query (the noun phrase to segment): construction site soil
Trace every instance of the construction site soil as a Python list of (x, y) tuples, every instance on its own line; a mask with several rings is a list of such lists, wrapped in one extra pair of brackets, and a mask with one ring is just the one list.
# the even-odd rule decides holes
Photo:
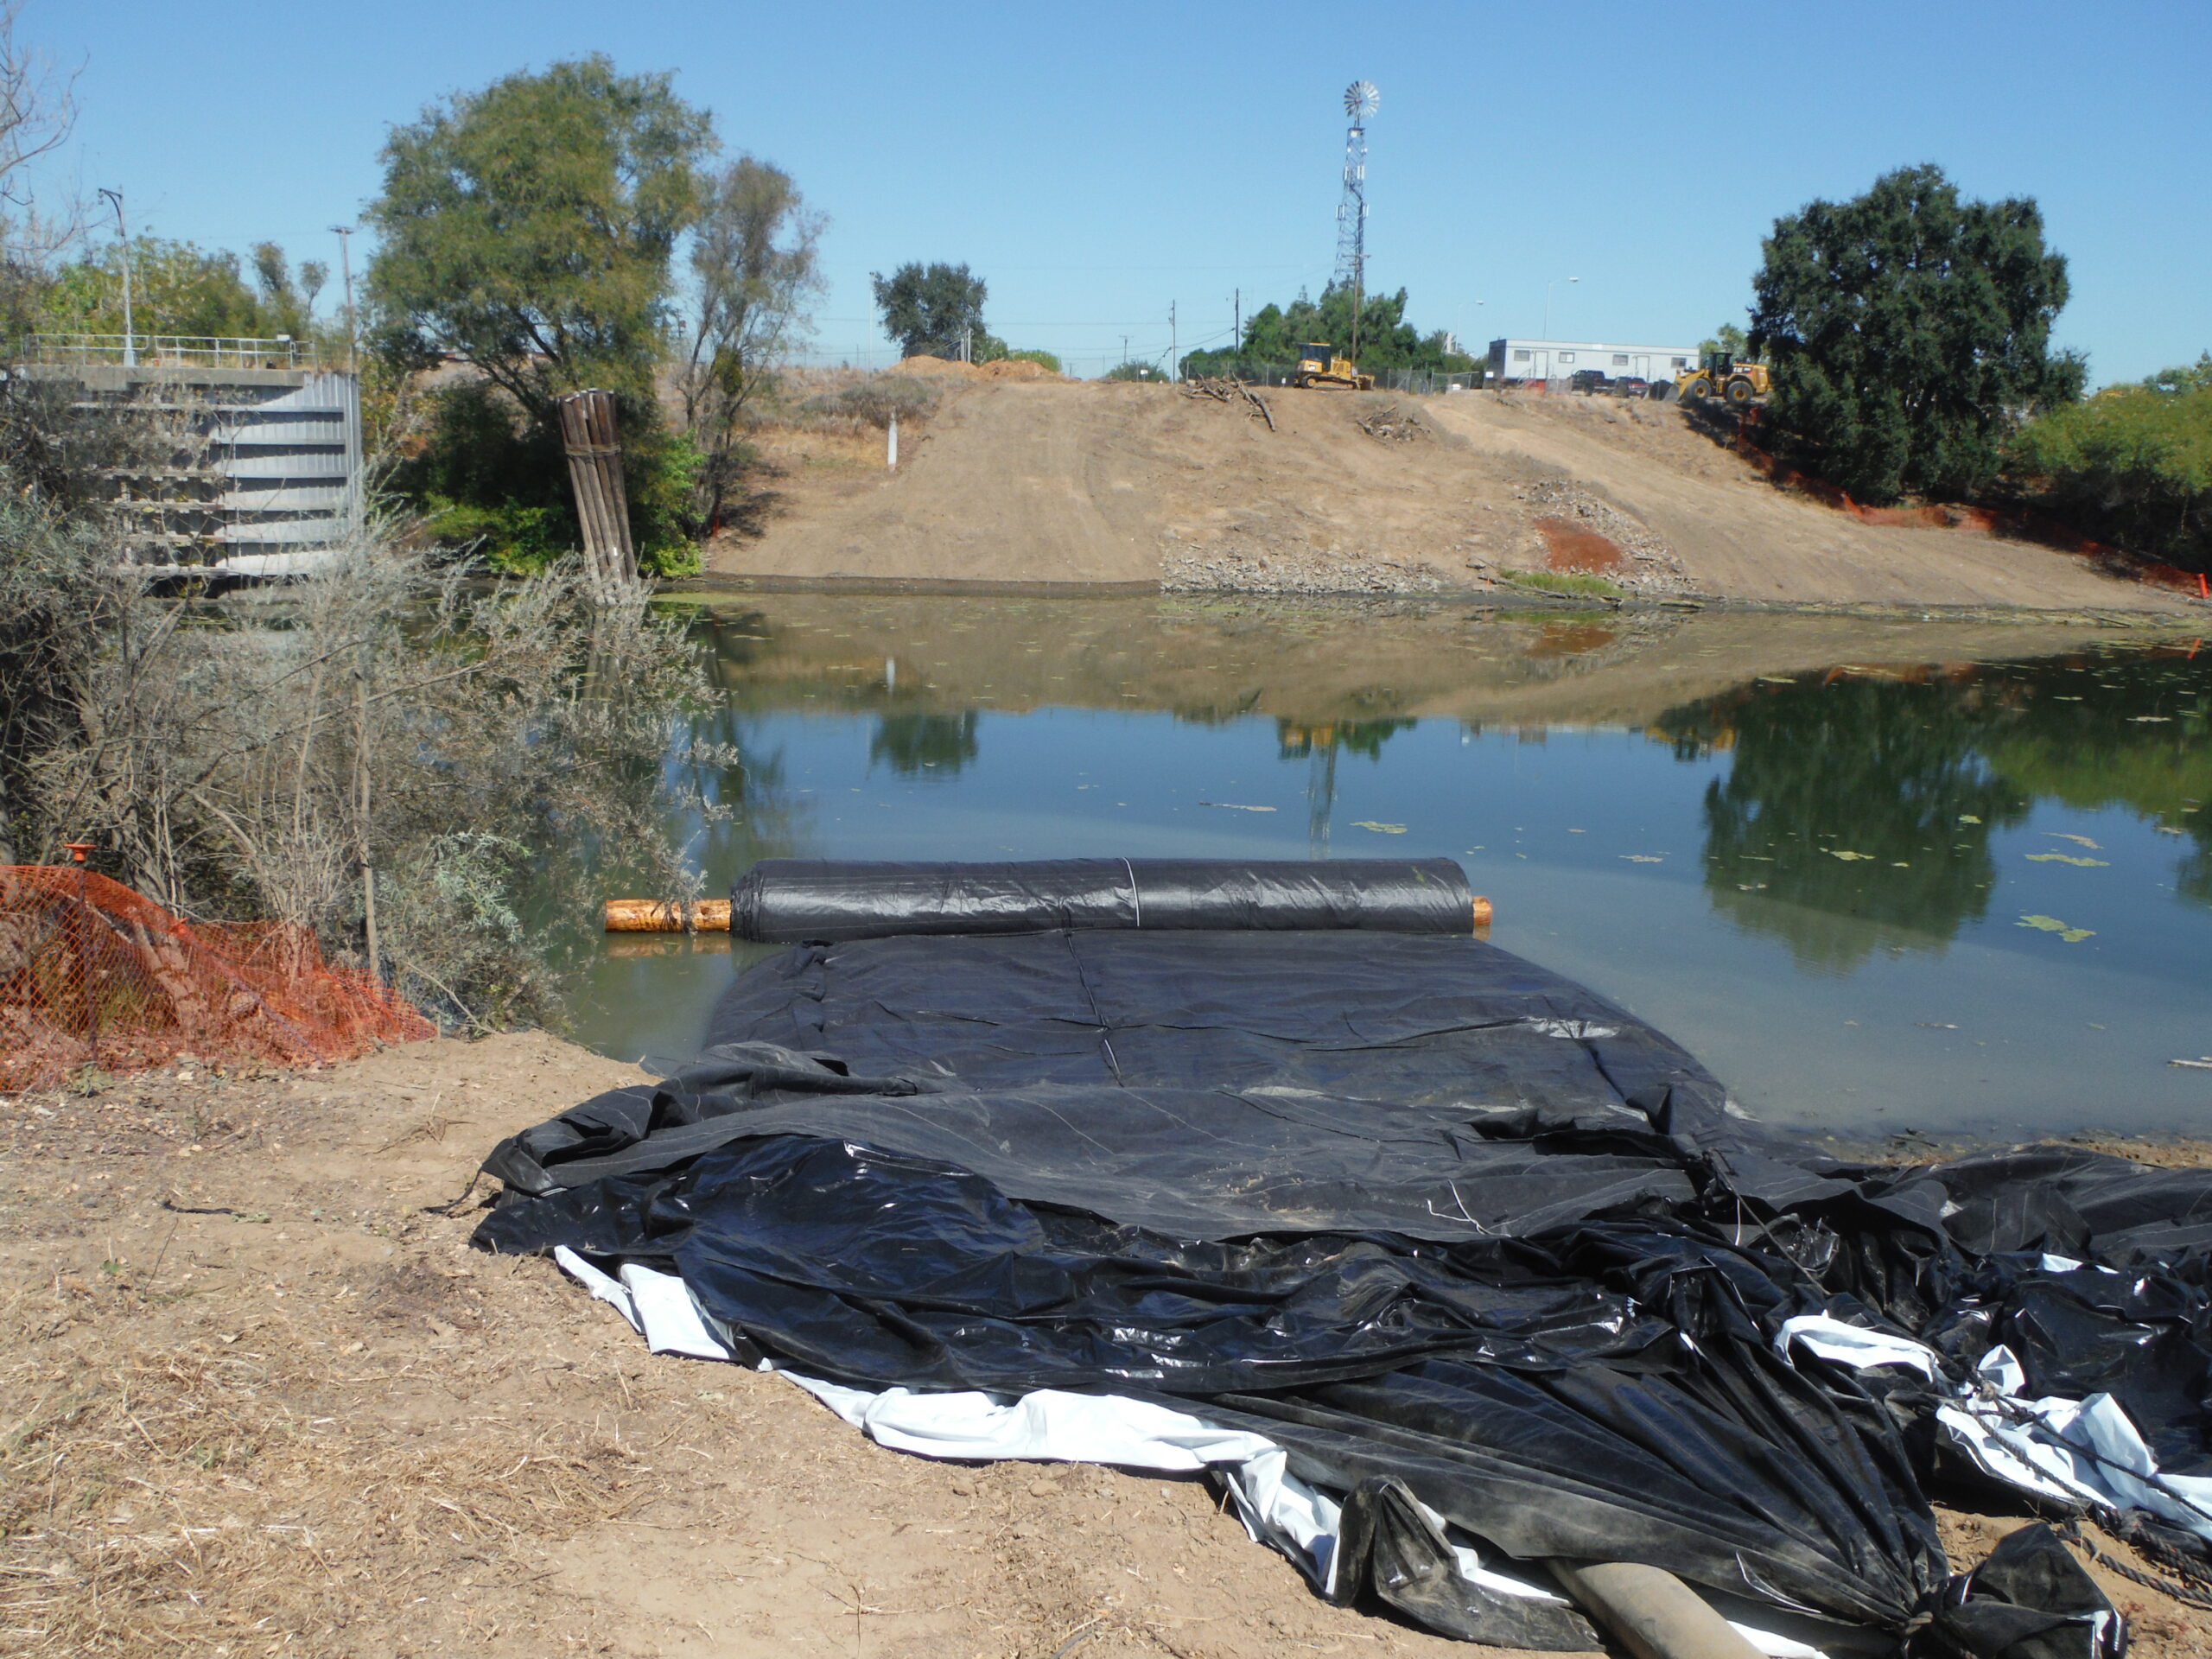
[(2171, 590), (2107, 574), (2081, 556), (1976, 530), (1872, 525), (1769, 480), (1694, 409), (1600, 397), (1485, 392), (1422, 397), (1280, 390), (1259, 393), (1267, 407), (1169, 385), (996, 378), (947, 365), (937, 412), (902, 435), (899, 469), (887, 472), (880, 436), (771, 428), (760, 444), (778, 476), (758, 535), (722, 537), (709, 552), (710, 574), (803, 581), (1102, 584), (1190, 590), (1431, 593), (1515, 587), (1515, 573), (1598, 575), (1631, 594), (1790, 605), (2179, 610), (2193, 602)]
[[(1324, 1605), (1285, 1560), (1252, 1544), (1201, 1484), (1089, 1467), (938, 1463), (878, 1448), (785, 1381), (732, 1366), (650, 1356), (627, 1327), (540, 1259), (487, 1258), (466, 1248), (474, 1212), (444, 1213), (494, 1141), (638, 1071), (540, 1033), (409, 1044), (319, 1071), (223, 1077), (190, 1065), (0, 1102), (0, 1410), (10, 1427), (0, 1446), (0, 1650), (27, 1654), (646, 1656), (808, 1654), (1255, 1659), (1284, 1654), (1466, 1654), (1383, 1616)], [(2182, 1659), (2212, 1648), (2212, 1618), (2096, 1567), (2147, 1659)], [(1954, 1562), (1977, 1560), (2019, 1515), (1940, 1511)], [(2203, 1161), (2202, 1147), (2125, 1147), (2166, 1161)]]

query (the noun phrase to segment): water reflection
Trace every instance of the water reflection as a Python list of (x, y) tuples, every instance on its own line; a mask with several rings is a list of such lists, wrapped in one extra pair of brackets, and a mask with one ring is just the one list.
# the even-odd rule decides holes
[(1383, 744), (1395, 733), (1411, 728), (1418, 722), (1404, 718), (1307, 725), (1290, 720), (1277, 720), (1278, 755), (1282, 760), (1306, 760), (1307, 836), (1309, 855), (1318, 859), (1331, 856), (1332, 824), (1337, 796), (1337, 764), (1339, 753), (1350, 753), (1379, 763)]
[(1729, 770), (1707, 787), (1703, 804), (1705, 884), (1717, 908), (1743, 925), (1785, 938), (1800, 964), (1848, 972), (1877, 950), (1941, 947), (1967, 922), (1984, 916), (1998, 874), (1989, 845), (1993, 830), (2023, 823), (2031, 804), (2026, 793), (1995, 772), (1980, 748), (1980, 724), (1940, 686), (1852, 679), (1757, 688), (1662, 720), (1656, 728), (1683, 754), (1727, 747)]
[(910, 712), (880, 715), (868, 752), (871, 762), (882, 761), (901, 776), (914, 777), (934, 772), (940, 779), (949, 779), (977, 756), (976, 712), (970, 710), (956, 715)]
[[(2212, 652), (2093, 645), (2078, 628), (1736, 616), (1495, 614), (1438, 603), (1135, 599), (1043, 600), (817, 594), (754, 595), (702, 623), (725, 700), (671, 747), (705, 806), (677, 828), (711, 892), (763, 855), (973, 858), (1165, 855), (1456, 856), (1500, 906), (1495, 939), (1613, 995), (1700, 1054), (1756, 1109), (1783, 1121), (1918, 1127), (2178, 1123), (2212, 1103), (2207, 1074), (2166, 1065), (2212, 1050)], [(607, 962), (580, 1033), (615, 1053), (678, 1052), (734, 967), (729, 955), (685, 950)], [(607, 891), (647, 890), (604, 848)]]
[[(1786, 938), (1801, 965), (1847, 972), (1878, 950), (1942, 949), (1966, 924), (1985, 917), (1999, 874), (1991, 849), (1993, 832), (2024, 823), (2039, 798), (2091, 811), (2120, 807), (2196, 843), (2176, 870), (2175, 892), (2201, 903), (2212, 899), (2212, 695), (2194, 645), (2020, 663), (1878, 671), (1852, 665), (1813, 677), (1761, 682), (1662, 715), (1650, 730), (1683, 758), (1726, 750), (1728, 774), (1707, 785), (1704, 801), (1706, 885), (1716, 907), (1742, 925)], [(2082, 856), (2045, 850), (2045, 861)]]

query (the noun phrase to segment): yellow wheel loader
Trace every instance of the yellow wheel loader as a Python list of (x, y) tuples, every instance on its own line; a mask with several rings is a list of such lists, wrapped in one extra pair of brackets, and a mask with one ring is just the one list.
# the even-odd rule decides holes
[(1372, 390), (1374, 376), (1358, 372), (1351, 359), (1334, 353), (1329, 342), (1306, 342), (1298, 345), (1299, 359), (1293, 383), (1296, 387), (1315, 389)]
[(1740, 409), (1767, 397), (1770, 391), (1770, 378), (1767, 365), (1735, 359), (1726, 350), (1706, 353), (1699, 367), (1676, 375), (1674, 384), (1675, 397), (1679, 399), (1721, 397), (1731, 405)]

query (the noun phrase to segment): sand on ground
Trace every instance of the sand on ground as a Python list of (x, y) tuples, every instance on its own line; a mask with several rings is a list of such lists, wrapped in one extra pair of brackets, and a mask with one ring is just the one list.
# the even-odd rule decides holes
[(1558, 568), (1556, 545), (1538, 526), (1546, 518), (1604, 532), (1630, 550), (1616, 574), (1643, 592), (1769, 603), (2177, 610), (2188, 599), (2107, 574), (2074, 555), (1976, 531), (1875, 527), (1770, 483), (1680, 406), (1578, 397), (1482, 393), (1424, 397), (1265, 391), (1273, 430), (1249, 405), (1141, 384), (949, 380), (937, 413), (902, 435), (899, 468), (887, 472), (880, 438), (798, 432), (765, 435), (764, 453), (782, 471), (758, 537), (724, 536), (709, 550), (711, 573), (772, 578), (1015, 583), (1039, 582), (1243, 589), (1452, 591), (1484, 587), (1508, 569)]
[[(422, 1656), (464, 1650), (490, 1659), (572, 1654), (697, 1659), (760, 1655), (1251, 1659), (1294, 1653), (1446, 1656), (1487, 1652), (1421, 1633), (1385, 1615), (1327, 1606), (1283, 1559), (1252, 1543), (1200, 1483), (1075, 1465), (943, 1464), (880, 1448), (777, 1376), (647, 1352), (626, 1326), (541, 1258), (491, 1258), (467, 1248), (474, 1213), (442, 1214), (495, 1140), (639, 1072), (547, 1035), (415, 1043), (313, 1073), (221, 1077), (192, 1065), (0, 1102), (0, 1519), (1, 1648), (22, 1655)], [(2097, 1569), (2150, 1659), (2202, 1655), (2212, 1629), (2203, 1614)], [(1976, 1560), (2021, 1514), (1940, 1512), (1955, 1560)]]

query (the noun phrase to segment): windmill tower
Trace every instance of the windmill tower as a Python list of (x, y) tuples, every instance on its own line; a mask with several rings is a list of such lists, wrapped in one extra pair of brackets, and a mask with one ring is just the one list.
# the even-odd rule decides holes
[(1363, 308), (1364, 230), (1368, 210), (1364, 194), (1367, 149), (1365, 123), (1379, 106), (1379, 92), (1371, 82), (1362, 79), (1351, 84), (1343, 98), (1349, 123), (1343, 175), (1343, 189), (1338, 213), (1338, 238), (1334, 283), (1338, 287), (1349, 286), (1352, 297), (1352, 324), (1349, 355), (1355, 364), (1358, 358), (1360, 318)]

